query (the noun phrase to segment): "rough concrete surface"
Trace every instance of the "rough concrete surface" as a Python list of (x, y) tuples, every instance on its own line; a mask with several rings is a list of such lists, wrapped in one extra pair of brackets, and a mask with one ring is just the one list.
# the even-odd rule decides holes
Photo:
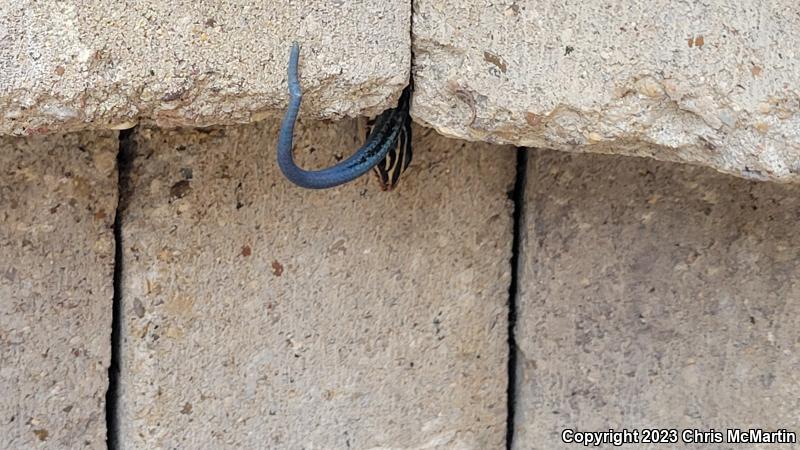
[[(507, 306), (510, 268), (512, 205), (506, 194), (513, 186), (515, 151), (443, 139), (430, 130), (415, 129), (415, 159), (396, 192), (382, 193), (372, 175), (334, 190), (308, 191), (284, 181), (273, 158), (278, 123), (266, 121), (254, 125), (208, 130), (138, 131), (123, 215), (123, 328), (120, 419), (122, 448), (448, 449), (498, 449), (504, 446), (506, 411)], [(310, 167), (330, 164), (348, 154), (364, 138), (354, 121), (298, 126), (296, 152)]]
[(800, 181), (800, 65), (800, 3), (793, 0), (757, 1), (722, 0), (710, 2), (658, 0), (653, 1), (605, 0), (578, 2), (519, 0), (496, 1), (482, 0), (421, 0), (414, 2), (413, 39), (415, 94), (411, 115), (447, 135), (468, 139), (563, 150), (630, 154), (710, 166), (728, 173), (755, 179)]
[(291, 40), (298, 40), (302, 46), (300, 72), (305, 93), (303, 115), (329, 118), (376, 113), (390, 105), (407, 83), (410, 65), (410, 2), (334, 1), (273, 2), (196, 0), (171, 1), (137, 0), (121, 3), (113, 0), (61, 1), (16, 0), (0, 2), (0, 134), (26, 135), (85, 128), (128, 128), (141, 121), (165, 126), (186, 125), (200, 126), (256, 120), (284, 109), (287, 103), (286, 70)]
[[(800, 433), (800, 370), (800, 188), (752, 182), (725, 176), (707, 169), (632, 158), (560, 154), (546, 151), (533, 153), (528, 168), (516, 334), (518, 360), (514, 449), (571, 449), (581, 446), (561, 444), (560, 433), (565, 427), (588, 431), (643, 427), (715, 429), (742, 428), (786, 429)], [(630, 448), (753, 449), (794, 448), (798, 445), (662, 445), (634, 445)]]
[(115, 131), (30, 138), (0, 138), (0, 449), (106, 449), (105, 396), (107, 386), (112, 312), (114, 252), (113, 223), (117, 192), (116, 152), (118, 145)]

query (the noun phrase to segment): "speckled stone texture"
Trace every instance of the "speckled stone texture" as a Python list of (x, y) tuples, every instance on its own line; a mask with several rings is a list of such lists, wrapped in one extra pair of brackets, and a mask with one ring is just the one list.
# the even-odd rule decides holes
[(113, 289), (114, 239), (112, 227), (117, 195), (116, 153), (118, 144), (115, 132), (51, 135), (46, 138), (0, 138), (0, 449), (106, 449), (105, 404), (109, 363)]
[(252, 121), (283, 110), (287, 104), (286, 69), (292, 39), (302, 44), (300, 72), (304, 93), (304, 115), (328, 118), (378, 113), (397, 99), (407, 82), (410, 68), (410, 2), (308, 0), (299, 2), (188, 0), (171, 1), (139, 0), (120, 2), (112, 0), (14, 0), (0, 3), (0, 134), (26, 135), (85, 128), (128, 128), (140, 121), (164, 126), (187, 125), (199, 126)]
[[(507, 304), (510, 269), (512, 205), (507, 196), (515, 176), (515, 151), (443, 139), (431, 130), (415, 129), (415, 159), (396, 192), (382, 193), (372, 175), (337, 189), (313, 192), (293, 186), (280, 175), (273, 155), (278, 123), (267, 121), (254, 125), (220, 129), (159, 131), (147, 128), (138, 132), (123, 215), (123, 334), (120, 419), (122, 448), (439, 449), (500, 449), (504, 446), (506, 413)], [(364, 136), (355, 122), (302, 124), (297, 131), (296, 153), (310, 168), (331, 164), (354, 149)]]
[(415, 93), (412, 116), (447, 135), (469, 139), (561, 150), (628, 154), (705, 165), (742, 177), (800, 182), (800, 106), (797, 87), (800, 83), (800, 3), (793, 0), (758, 1), (722, 0), (713, 2), (606, 0), (567, 3), (559, 0), (421, 0), (414, 2), (413, 37)]
[[(568, 427), (586, 431), (650, 427), (714, 429), (751, 428), (800, 430), (800, 232), (800, 188), (745, 181), (704, 169), (635, 158), (568, 155), (544, 151), (531, 153), (527, 178), (516, 333), (518, 362), (514, 450), (571, 449), (581, 446), (561, 444), (560, 432)], [(797, 446), (721, 445), (639, 445), (630, 448), (752, 449), (793, 448)]]

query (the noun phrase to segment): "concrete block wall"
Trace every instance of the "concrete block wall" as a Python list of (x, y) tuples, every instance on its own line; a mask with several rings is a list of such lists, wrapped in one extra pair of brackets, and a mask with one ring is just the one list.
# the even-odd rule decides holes
[(596, 0), (592, 2), (451, 0), (396, 3), (309, 0), (293, 3), (187, 1), (175, 2), (136, 0), (121, 8), (113, 0), (51, 1), (24, 0), (0, 4), (0, 134), (31, 135), (81, 129), (128, 128), (140, 123), (171, 127), (240, 123), (278, 116), (286, 106), (285, 69), (291, 41), (301, 42), (301, 80), (306, 93), (304, 116), (327, 119), (376, 114), (394, 103), (411, 75), (415, 83), (412, 111), (414, 118), (448, 136), (486, 142), (572, 151), (634, 155), (701, 165), (754, 180), (800, 181), (800, 74), (797, 57), (800, 6), (792, 0), (675, 3), (671, 1)]
[[(104, 448), (154, 448), (311, 448), (500, 449), (565, 449), (559, 434), (566, 426), (592, 432), (614, 427), (783, 428), (800, 433), (800, 315), (797, 188), (730, 177), (715, 169), (752, 179), (789, 182), (797, 180), (796, 5), (789, 2), (699, 4), (592, 2), (579, 6), (549, 2), (413, 2), (401, 6), (372, 2), (310, 2), (274, 5), (134, 1), (122, 10), (114, 2), (22, 2), (0, 4), (0, 133), (29, 137), (0, 137), (0, 448)], [(412, 115), (443, 134), (486, 143), (446, 139), (429, 128), (415, 127), (415, 160), (396, 192), (382, 193), (370, 177), (325, 193), (299, 190), (281, 178), (274, 162), (275, 116), (285, 107), (285, 60), (290, 40), (302, 41), (301, 75), (306, 94), (301, 117), (308, 120), (374, 114), (393, 102), (412, 71), (416, 87)], [(303, 164), (316, 167), (334, 163), (362, 141), (364, 123), (348, 119), (335, 123), (302, 121), (295, 150)], [(518, 164), (515, 150), (501, 143), (583, 152), (630, 154), (709, 166), (701, 168), (637, 158), (530, 151), (527, 164)], [(108, 372), (112, 350), (120, 362), (120, 373)], [(112, 349), (114, 304), (119, 335)], [(512, 284), (512, 253), (520, 261)], [(253, 123), (205, 128), (172, 127)], [(139, 124), (130, 134), (113, 131)]]
[[(276, 122), (203, 130), (140, 129), (122, 141), (123, 172), (120, 223), (120, 371), (112, 409), (116, 448), (503, 448), (509, 435), (514, 448), (568, 448), (559, 435), (566, 427), (585, 431), (659, 424), (680, 428), (798, 428), (800, 256), (796, 230), (798, 188), (739, 180), (705, 169), (635, 158), (530, 151), (521, 203), (516, 302), (509, 302), (514, 150), (445, 139), (430, 130), (415, 128), (416, 163), (397, 192), (383, 194), (371, 178), (325, 193), (299, 191), (277, 175), (274, 163), (263, 155), (263, 143), (275, 140)], [(105, 448), (114, 255), (113, 212), (117, 205), (116, 133), (80, 133), (38, 138), (6, 138), (3, 144), (0, 309), (3, 448)], [(307, 166), (328, 164), (363, 134), (356, 121), (331, 125), (303, 124), (298, 152)], [(513, 376), (509, 377), (508, 307), (515, 307)]]
[[(531, 151), (521, 240), (516, 334), (517, 357), (514, 449), (569, 449), (577, 446), (560, 441), (563, 429), (586, 431), (656, 428), (715, 430), (760, 428), (766, 430), (800, 430), (800, 278), (799, 187), (742, 181), (706, 169), (636, 158), (565, 154), (548, 151)], [(678, 444), (666, 448), (781, 448), (776, 444)], [(665, 448), (663, 443), (631, 448)]]
[[(264, 143), (276, 141), (278, 122), (205, 131), (145, 129), (136, 134), (129, 177), (122, 199), (122, 327), (119, 429), (120, 448), (475, 448), (501, 448), (506, 437), (507, 327), (513, 205), (506, 195), (514, 183), (515, 151), (444, 139), (429, 129), (415, 128), (415, 163), (397, 191), (385, 194), (371, 176), (334, 190), (303, 191), (282, 178)], [(297, 152), (307, 166), (329, 165), (355, 145), (364, 132), (352, 121), (329, 126), (307, 123), (298, 130)]]
[(0, 449), (27, 449), (106, 448), (105, 402), (110, 357), (115, 241), (112, 226), (117, 205), (116, 132), (87, 132), (34, 138), (0, 138)]

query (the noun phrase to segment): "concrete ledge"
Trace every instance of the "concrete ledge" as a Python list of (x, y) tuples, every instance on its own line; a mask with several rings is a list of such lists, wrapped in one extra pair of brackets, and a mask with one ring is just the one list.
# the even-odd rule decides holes
[(169, 127), (182, 125), (201, 126), (258, 120), (284, 109), (288, 98), (285, 81), (289, 48), (292, 39), (302, 42), (301, 75), (305, 91), (303, 115), (336, 118), (381, 112), (396, 99), (407, 82), (410, 64), (410, 3), (305, 1), (301, 2), (270, 2), (164, 1), (138, 0), (121, 4), (113, 0), (61, 1), (20, 0), (0, 3), (0, 134), (28, 135), (88, 128), (128, 128), (140, 122)]
[[(292, 185), (281, 176), (267, 143), (275, 142), (278, 122), (266, 121), (255, 125), (203, 130), (140, 130), (131, 174), (130, 195), (123, 212), (124, 273), (122, 290), (124, 302), (120, 424), (123, 448), (339, 448), (500, 449), (505, 439), (507, 366), (507, 308), (511, 242), (511, 205), (507, 195), (514, 181), (515, 151), (444, 139), (431, 130), (415, 128), (415, 160), (395, 193), (382, 193), (371, 175), (331, 191), (308, 191)], [(328, 125), (317, 122), (299, 124), (295, 152), (307, 167), (328, 165), (346, 156), (364, 137), (354, 120)]]
[(0, 138), (0, 449), (106, 449), (105, 398), (108, 381), (113, 288), (114, 240), (112, 225), (115, 213), (117, 190), (116, 153), (118, 141), (114, 132), (51, 135), (45, 138)]
[(520, 0), (509, 2), (482, 0), (415, 1), (414, 25), (415, 93), (412, 115), (446, 135), (466, 139), (572, 151), (629, 154), (700, 164), (746, 178), (800, 182), (800, 4), (792, 0), (766, 2), (731, 0), (710, 3), (696, 2), (605, 0), (578, 2)]

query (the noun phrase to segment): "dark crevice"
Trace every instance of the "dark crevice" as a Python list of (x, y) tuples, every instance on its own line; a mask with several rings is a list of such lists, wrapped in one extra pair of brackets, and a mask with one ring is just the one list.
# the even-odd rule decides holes
[(118, 182), (118, 200), (113, 227), (115, 242), (115, 248), (113, 282), (113, 295), (111, 341), (111, 357), (108, 372), (108, 389), (106, 395), (106, 407), (105, 411), (107, 434), (107, 449), (112, 450), (119, 449), (119, 423), (118, 419), (120, 362), (121, 339), (122, 301), (121, 283), (123, 266), (122, 261), (122, 226), (121, 221), (128, 181), (128, 176), (133, 146), (135, 128), (119, 132), (119, 144), (117, 158)]
[(523, 229), (523, 220), (524, 196), (528, 156), (528, 150), (524, 148), (517, 148), (516, 177), (513, 191), (508, 194), (514, 204), (513, 217), (512, 255), (510, 260), (511, 270), (511, 278), (509, 287), (508, 320), (508, 347), (509, 351), (508, 358), (507, 403), (506, 448), (510, 450), (513, 444), (516, 394), (517, 349), (514, 331), (517, 318), (517, 297), (518, 291), (520, 242)]

